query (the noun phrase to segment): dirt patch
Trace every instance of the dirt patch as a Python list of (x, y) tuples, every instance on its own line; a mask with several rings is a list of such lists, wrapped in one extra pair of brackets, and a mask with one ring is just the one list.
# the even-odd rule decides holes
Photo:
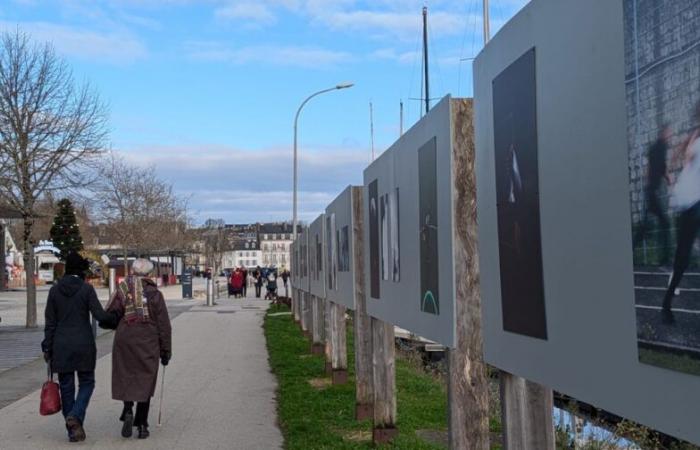
[(338, 432), (342, 437), (346, 441), (357, 443), (366, 443), (371, 442), (372, 438), (372, 432), (368, 430), (339, 430)]
[(314, 378), (309, 380), (308, 381), (309, 384), (316, 389), (321, 390), (325, 389), (331, 386), (332, 383), (330, 378)]
[(448, 441), (448, 436), (447, 431), (433, 430), (416, 430), (416, 435), (426, 442), (436, 445), (441, 446), (447, 447), (449, 442)]

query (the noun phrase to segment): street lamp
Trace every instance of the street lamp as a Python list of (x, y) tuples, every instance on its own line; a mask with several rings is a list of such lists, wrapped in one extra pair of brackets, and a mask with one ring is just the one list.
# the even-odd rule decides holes
[(354, 83), (345, 82), (338, 84), (334, 87), (318, 91), (307, 97), (300, 105), (296, 113), (294, 123), (294, 136), (293, 159), (293, 239), (296, 243), (297, 235), (297, 127), (299, 116), (303, 108), (309, 100), (321, 94), (337, 90), (345, 89), (353, 87)]

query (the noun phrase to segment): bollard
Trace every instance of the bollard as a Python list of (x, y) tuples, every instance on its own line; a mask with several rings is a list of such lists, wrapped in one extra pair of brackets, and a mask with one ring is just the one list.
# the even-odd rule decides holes
[(213, 282), (211, 279), (207, 279), (206, 282), (206, 306), (213, 306)]

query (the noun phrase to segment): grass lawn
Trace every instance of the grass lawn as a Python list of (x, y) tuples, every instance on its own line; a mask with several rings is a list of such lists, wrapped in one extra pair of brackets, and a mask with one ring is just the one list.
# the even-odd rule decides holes
[(639, 360), (644, 363), (683, 372), (694, 375), (700, 375), (700, 360), (688, 356), (682, 355), (650, 349), (640, 348), (639, 351)]
[[(350, 379), (345, 386), (313, 387), (309, 380), (328, 379), (324, 374), (324, 356), (311, 356), (309, 342), (303, 336), (290, 315), (271, 316), (267, 315), (264, 324), (271, 367), (279, 382), (278, 404), (280, 426), (285, 437), (286, 447), (291, 450), (330, 449), (362, 449), (375, 448), (371, 442), (371, 421), (358, 422), (354, 420), (354, 356), (352, 331), (348, 332), (348, 360)], [(443, 431), (447, 429), (447, 399), (445, 389), (443, 385), (408, 362), (397, 357), (396, 370), (399, 434), (394, 443), (386, 448), (409, 449), (441, 449), (445, 447), (427, 442), (416, 434), (416, 430)], [(269, 313), (290, 311), (287, 307), (273, 307)]]

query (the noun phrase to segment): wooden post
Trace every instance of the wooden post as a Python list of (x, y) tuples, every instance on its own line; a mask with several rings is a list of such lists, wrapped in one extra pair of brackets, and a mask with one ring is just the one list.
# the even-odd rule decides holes
[(520, 377), (501, 371), (499, 375), (500, 379), (500, 394), (504, 449), (509, 450), (555, 450), (555, 436), (553, 420), (553, 395), (552, 390)]
[(324, 369), (325, 374), (329, 376), (332, 375), (332, 342), (331, 335), (332, 331), (331, 318), (331, 303), (325, 299), (323, 302), (324, 336), (324, 345), (325, 365)]
[(300, 323), (303, 334), (308, 338), (309, 336), (309, 329), (310, 325), (309, 320), (309, 294), (301, 289), (299, 290), (300, 310)]
[(374, 402), (373, 409), (373, 443), (378, 444), (384, 444), (392, 441), (398, 433), (396, 426), (396, 415), (395, 362), (394, 326), (372, 317), (371, 321), (373, 356), (372, 354), (373, 368)]
[(331, 358), (332, 381), (334, 385), (346, 383), (348, 379), (347, 362), (346, 322), (345, 319), (345, 308), (341, 305), (329, 302), (326, 307), (330, 310), (329, 319), (329, 335), (326, 340), (330, 342)]
[(363, 420), (373, 418), (373, 404), (374, 400), (372, 354), (372, 343), (371, 320), (366, 311), (364, 264), (364, 243), (363, 192), (362, 187), (352, 187), (353, 240), (353, 250), (355, 294), (354, 331), (355, 366), (356, 389), (355, 420)]
[(300, 301), (299, 290), (295, 288), (291, 288), (292, 296), (292, 300), (293, 316), (295, 323), (300, 324), (301, 317), (300, 310)]
[(323, 305), (321, 299), (311, 294), (311, 301), (312, 317), (311, 324), (312, 344), (311, 351), (313, 355), (324, 355), (325, 346), (323, 342), (324, 326)]
[(489, 436), (488, 383), (486, 367), (483, 358), (483, 344), (481, 324), (481, 308), (478, 255), (476, 201), (475, 152), (473, 122), (473, 105), (471, 100), (452, 100), (453, 160), (453, 188), (454, 232), (453, 243), (456, 314), (456, 348), (448, 350), (448, 440), (450, 449), (489, 450)]

